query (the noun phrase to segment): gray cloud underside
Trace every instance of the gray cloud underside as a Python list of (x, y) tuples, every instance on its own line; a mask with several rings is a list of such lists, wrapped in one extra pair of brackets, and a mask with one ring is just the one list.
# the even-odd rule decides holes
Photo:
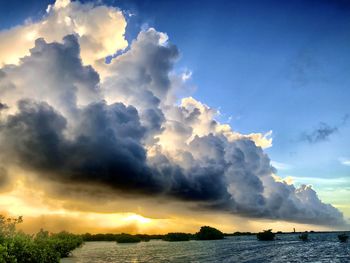
[[(162, 134), (169, 112), (175, 112), (179, 118), (169, 124), (177, 134), (191, 134), (193, 128), (189, 125), (198, 122), (200, 112), (198, 108), (187, 109), (173, 104), (171, 110), (163, 105), (169, 93), (171, 82), (169, 75), (178, 53), (173, 45), (160, 45), (158, 32), (150, 30), (141, 33), (128, 51), (110, 66), (117, 73), (101, 83), (97, 72), (90, 66), (83, 66), (80, 59), (78, 41), (73, 35), (66, 36), (63, 43), (47, 43), (40, 38), (28, 57), (23, 58), (18, 66), (6, 66), (1, 69), (0, 80), (0, 92), (4, 105), (8, 105), (10, 113), (0, 122), (0, 160), (5, 164), (17, 165), (36, 172), (43, 178), (69, 184), (95, 184), (111, 187), (117, 192), (126, 192), (141, 195), (156, 195), (186, 201), (196, 202), (202, 207), (227, 211), (244, 216), (270, 218), (320, 224), (344, 224), (343, 215), (333, 206), (321, 202), (312, 188), (304, 185), (299, 188), (275, 180), (271, 175), (277, 172), (271, 165), (268, 156), (249, 139), (228, 140), (224, 135), (212, 134), (192, 137), (187, 148), (178, 153), (177, 160), (159, 150), (152, 156), (147, 156), (147, 149), (157, 144), (156, 134)], [(116, 99), (115, 103), (106, 103), (105, 96)]]

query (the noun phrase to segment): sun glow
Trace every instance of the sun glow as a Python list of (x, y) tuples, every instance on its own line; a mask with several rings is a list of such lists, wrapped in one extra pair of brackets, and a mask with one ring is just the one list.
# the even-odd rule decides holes
[[(12, 217), (24, 216), (26, 223), (26, 217), (30, 221), (40, 218), (41, 222), (46, 221), (53, 217), (62, 221), (72, 220), (78, 222), (82, 225), (90, 226), (90, 229), (109, 229), (113, 232), (118, 231), (118, 229), (129, 229), (132, 225), (132, 229), (127, 231), (146, 231), (148, 227), (152, 227), (157, 221), (135, 213), (127, 212), (106, 213), (100, 212), (86, 211), (72, 210), (66, 207), (66, 202), (63, 200), (48, 198), (40, 187), (34, 190), (28, 187), (25, 182), (19, 178), (14, 182), (12, 190), (9, 191), (0, 195), (0, 205), (1, 209), (0, 213), (2, 212)], [(55, 227), (53, 231), (64, 230)]]
[(29, 41), (34, 41), (37, 37), (37, 32), (35, 31), (29, 31), (26, 35), (26, 39)]
[(152, 222), (153, 221), (149, 218), (147, 218), (137, 214), (132, 214), (128, 215), (124, 218), (123, 219), (124, 221), (129, 222), (137, 222), (139, 224), (148, 224)]

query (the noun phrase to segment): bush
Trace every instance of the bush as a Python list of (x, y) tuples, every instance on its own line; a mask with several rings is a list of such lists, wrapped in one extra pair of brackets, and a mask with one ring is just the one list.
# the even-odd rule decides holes
[(276, 234), (272, 233), (272, 229), (268, 229), (270, 230), (264, 230), (264, 231), (257, 234), (257, 239), (261, 241), (271, 241), (275, 239), (275, 235)]
[(65, 257), (69, 255), (70, 252), (83, 243), (82, 239), (80, 236), (64, 232), (53, 234), (43, 230), (40, 230), (37, 234), (32, 236), (16, 230), (16, 225), (22, 222), (22, 217), (15, 219), (11, 219), (0, 216), (0, 263), (20, 263), (24, 262), (47, 263), (59, 262), (61, 257)]
[(225, 234), (225, 236), (245, 236), (254, 235), (253, 233), (249, 232), (242, 232), (236, 231), (238, 232), (235, 232), (231, 234)]
[(183, 233), (169, 233), (165, 235), (164, 235), (162, 239), (162, 240), (167, 241), (172, 241), (170, 242), (177, 241), (189, 241), (192, 235), (191, 234)]
[(116, 242), (119, 243), (136, 243), (141, 242), (141, 238), (138, 237), (133, 235), (127, 234), (121, 233), (123, 234), (118, 235), (116, 238)]
[(299, 239), (303, 241), (308, 241), (308, 234), (306, 233), (302, 233), (304, 234), (299, 235)]
[(151, 240), (152, 236), (145, 234), (137, 234), (136, 236), (141, 239), (142, 242), (149, 242)]
[(214, 228), (207, 226), (202, 226), (200, 230), (200, 231), (195, 234), (195, 238), (198, 240), (215, 240), (222, 239), (224, 238), (224, 234), (220, 231)]
[(338, 237), (338, 238), (340, 242), (347, 242), (347, 241), (349, 237), (349, 236), (344, 233), (343, 234), (339, 234)]

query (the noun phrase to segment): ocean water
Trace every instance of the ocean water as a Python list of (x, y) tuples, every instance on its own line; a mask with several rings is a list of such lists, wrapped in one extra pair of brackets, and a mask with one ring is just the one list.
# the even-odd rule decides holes
[(134, 263), (143, 262), (176, 262), (180, 263), (191, 262), (203, 262), (207, 263), (218, 262), (248, 262), (252, 263), (267, 262), (281, 262), (285, 263), (292, 262), (338, 262), (345, 263), (350, 262), (350, 243), (339, 243), (336, 233), (326, 234), (320, 234), (309, 234), (310, 241), (304, 242), (298, 240), (298, 235), (292, 234), (277, 235), (280, 240), (272, 241), (257, 241), (255, 236), (228, 237), (224, 240), (206, 241), (168, 242), (156, 240), (134, 244), (118, 244), (115, 242), (87, 242), (80, 248), (74, 250), (71, 257), (62, 259), (61, 263), (93, 263), (130, 262)]

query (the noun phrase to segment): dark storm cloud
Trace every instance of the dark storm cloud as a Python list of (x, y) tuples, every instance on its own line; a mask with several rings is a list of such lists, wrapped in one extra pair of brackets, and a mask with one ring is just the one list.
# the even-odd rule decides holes
[(310, 132), (304, 132), (301, 136), (300, 140), (302, 141), (306, 141), (310, 143), (317, 143), (325, 141), (328, 141), (331, 136), (332, 135), (337, 132), (338, 132), (338, 127), (328, 125), (327, 123), (321, 122), (317, 128)]
[(77, 182), (82, 183), (97, 182), (114, 188), (118, 190), (139, 193), (152, 193), (164, 194), (185, 200), (215, 201), (223, 197), (226, 191), (226, 185), (223, 179), (223, 169), (210, 164), (204, 167), (199, 166), (191, 168), (187, 175), (180, 167), (171, 163), (165, 156), (159, 156), (154, 159), (151, 167), (146, 164), (146, 153), (140, 142), (146, 130), (141, 126), (136, 109), (131, 106), (127, 107), (120, 103), (107, 105), (103, 102), (92, 104), (81, 110), (77, 122), (79, 123), (78, 132), (73, 139), (66, 139), (64, 133), (67, 128), (67, 120), (46, 103), (39, 103), (27, 100), (21, 100), (18, 105), (19, 113), (9, 116), (6, 122), (1, 125), (0, 132), (1, 150), (7, 154), (8, 160), (15, 160), (20, 166), (37, 171), (43, 176), (50, 179), (67, 183)]
[(169, 196), (177, 198), (181, 200), (209, 202), (209, 203), (214, 204), (224, 202), (225, 204), (230, 197), (226, 188), (226, 184), (222, 168), (214, 165), (210, 165), (202, 166), (194, 164), (189, 170), (185, 170), (175, 163), (170, 162), (164, 155), (158, 155), (151, 159), (149, 164), (153, 167), (153, 171), (166, 179), (166, 184), (164, 184), (165, 193)]
[(37, 103), (29, 100), (19, 102), (19, 113), (8, 117), (7, 123), (2, 123), (0, 130), (1, 149), (10, 158), (14, 158), (20, 166), (39, 171), (41, 175), (51, 179), (66, 182), (99, 182), (123, 190), (127, 189), (132, 191), (149, 192), (159, 188), (150, 170), (145, 163), (146, 158), (145, 151), (140, 142), (144, 132), (143, 126), (141, 127), (136, 109), (131, 106), (127, 107), (122, 104), (107, 105), (103, 102), (92, 104), (88, 106), (79, 113), (79, 131), (72, 140), (65, 138), (64, 133), (67, 127), (67, 120), (46, 103)]
[(210, 201), (215, 201), (228, 196), (223, 175), (224, 171), (222, 166), (208, 163), (205, 167), (195, 166), (185, 174), (182, 168), (172, 163), (164, 156), (159, 155), (153, 159), (151, 165), (146, 164), (146, 153), (140, 142), (146, 130), (140, 124), (139, 117), (136, 109), (131, 106), (127, 107), (120, 103), (107, 105), (103, 102), (92, 104), (81, 110), (77, 122), (79, 123), (78, 132), (73, 139), (66, 139), (64, 133), (68, 127), (66, 119), (45, 102), (39, 103), (27, 100), (21, 100), (18, 105), (19, 113), (10, 116), (0, 127), (0, 139), (2, 152), (6, 152), (9, 161), (14, 159), (21, 166), (32, 170), (39, 171), (41, 175), (52, 180), (68, 183), (88, 183), (95, 182), (109, 186), (117, 190), (138, 193), (144, 193), (163, 194), (185, 200)]

